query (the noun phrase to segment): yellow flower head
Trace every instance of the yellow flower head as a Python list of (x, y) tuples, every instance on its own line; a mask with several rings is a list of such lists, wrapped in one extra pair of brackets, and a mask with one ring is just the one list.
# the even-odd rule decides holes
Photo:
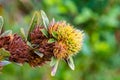
[[(55, 53), (54, 53), (57, 58), (67, 58), (67, 57), (75, 54), (80, 50), (81, 50), (83, 38), (83, 32), (77, 29), (73, 28), (73, 26), (70, 26), (72, 25), (66, 23), (66, 22), (65, 23), (64, 21), (55, 23), (50, 27), (49, 28), (49, 32), (52, 36), (56, 38), (58, 44), (55, 45), (58, 46), (59, 46), (59, 48), (57, 47), (58, 48), (55, 47), (54, 51)], [(61, 50), (61, 52), (58, 50), (60, 50), (60, 48), (62, 49), (63, 46), (64, 46), (65, 51), (64, 49), (63, 51), (65, 52), (62, 52), (62, 50)], [(59, 53), (56, 53), (57, 51)], [(61, 54), (61, 57), (60, 55)]]

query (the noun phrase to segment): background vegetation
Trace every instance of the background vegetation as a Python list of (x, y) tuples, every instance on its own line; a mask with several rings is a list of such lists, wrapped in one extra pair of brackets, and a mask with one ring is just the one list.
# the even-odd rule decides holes
[(39, 68), (32, 68), (27, 64), (22, 65), (24, 66), (20, 66), (16, 64), (11, 64), (4, 67), (2, 71), (2, 74), (0, 74), (0, 80), (52, 80), (120, 80), (120, 0), (0, 0), (0, 16), (3, 16), (5, 21), (4, 26), (4, 30), (12, 29), (14, 33), (15, 32), (19, 33), (21, 27), (22, 27), (27, 30), (33, 13), (36, 10), (44, 10), (48, 16), (50, 20), (54, 17), (56, 21), (61, 20), (65, 20), (73, 25), (77, 28), (83, 30), (84, 30), (85, 35), (84, 44), (82, 50), (74, 57), (76, 69), (74, 71), (70, 70), (70, 69), (64, 61), (61, 62), (58, 68), (58, 69), (57, 73), (55, 77), (51, 77), (50, 74), (51, 69), (49, 65), (49, 63)]

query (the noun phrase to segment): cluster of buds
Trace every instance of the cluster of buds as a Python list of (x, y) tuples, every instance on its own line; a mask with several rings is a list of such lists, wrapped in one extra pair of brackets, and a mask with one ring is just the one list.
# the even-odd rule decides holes
[[(20, 36), (15, 33), (16, 34), (12, 34), (12, 31), (5, 31), (5, 32), (0, 34), (0, 67), (1, 67), (12, 62), (14, 62), (20, 64), (28, 63), (31, 67), (41, 66), (47, 62), (50, 61), (50, 65), (52, 68), (51, 75), (54, 76), (55, 74), (60, 60), (65, 60), (71, 69), (74, 70), (74, 62), (72, 57), (81, 50), (83, 40), (84, 34), (83, 36), (83, 31), (76, 29), (72, 26), (64, 21), (59, 21), (57, 22), (53, 19), (50, 23), (49, 20), (44, 12), (45, 11), (36, 11), (33, 16), (29, 29), (27, 33), (27, 37), (23, 29), (21, 29), (21, 36)], [(3, 20), (1, 16), (0, 19), (1, 23), (3, 23)], [(3, 24), (0, 24), (1, 31), (2, 29)]]

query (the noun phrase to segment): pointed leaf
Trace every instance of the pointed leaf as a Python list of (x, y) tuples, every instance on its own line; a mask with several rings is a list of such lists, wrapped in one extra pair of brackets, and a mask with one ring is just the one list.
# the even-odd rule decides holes
[(53, 31), (52, 34), (53, 37), (57, 39), (57, 35), (56, 31)]
[(37, 11), (36, 12), (35, 11), (31, 21), (28, 32), (27, 37), (28, 40), (30, 40), (30, 33), (35, 27), (35, 26), (40, 24), (40, 19), (41, 21), (40, 17), (40, 13), (41, 12)]
[(12, 31), (10, 30), (8, 30), (6, 31), (0, 35), (0, 37), (8, 36), (12, 34)]
[(28, 41), (27, 40), (27, 45), (31, 48), (33, 49), (32, 44)]
[(34, 49), (39, 48), (40, 45), (38, 44), (32, 44), (32, 47), (36, 48)]
[(54, 65), (53, 65), (51, 73), (51, 76), (55, 76), (58, 66), (59, 62), (59, 61), (58, 59)]
[(22, 28), (20, 28), (21, 35), (24, 40), (27, 40), (24, 29)]
[(41, 15), (43, 22), (44, 26), (46, 29), (47, 30), (48, 29), (49, 21), (48, 17), (47, 16), (43, 10), (41, 10)]
[(55, 22), (55, 19), (53, 17), (52, 22), (52, 27)]
[(70, 57), (66, 59), (67, 63), (72, 70), (74, 70), (75, 69), (74, 62), (72, 57)]
[(48, 27), (52, 27), (55, 23), (55, 19), (53, 18)]
[(57, 60), (55, 57), (52, 57), (50, 64), (51, 67), (54, 66)]
[(34, 53), (41, 57), (45, 56), (37, 50), (35, 50)]
[(49, 35), (46, 29), (41, 29), (41, 32), (48, 38)]
[(50, 38), (48, 41), (48, 43), (52, 43), (56, 41), (54, 38)]
[(10, 64), (12, 62), (6, 61), (0, 61), (0, 67)]
[(2, 30), (2, 29), (4, 22), (3, 18), (4, 17), (0, 16), (0, 35)]

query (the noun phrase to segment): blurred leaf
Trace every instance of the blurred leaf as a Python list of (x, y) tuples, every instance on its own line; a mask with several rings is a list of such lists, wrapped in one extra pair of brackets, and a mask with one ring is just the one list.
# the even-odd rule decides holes
[(0, 61), (0, 67), (10, 64), (12, 62), (6, 61)]
[(33, 48), (32, 44), (28, 41), (27, 40), (27, 44), (30, 48), (34, 49)]
[(20, 28), (21, 35), (24, 40), (27, 40), (27, 35), (26, 37), (25, 32), (23, 28)]
[(70, 68), (73, 70), (75, 69), (73, 58), (71, 56), (65, 60)]
[(42, 54), (42, 52), (41, 54), (39, 50), (35, 50), (34, 53), (41, 57), (45, 56)]
[(52, 43), (56, 41), (54, 38), (50, 38), (48, 41), (48, 43)]
[(4, 23), (3, 18), (4, 17), (0, 16), (0, 33), (1, 35), (2, 28)]
[(40, 13), (41, 12), (38, 11), (34, 12), (31, 22), (29, 28), (27, 36), (27, 39), (30, 40), (30, 32), (33, 31), (34, 28), (38, 25), (40, 25), (40, 20), (41, 18)]
[(12, 30), (8, 30), (6, 31), (0, 35), (0, 37), (9, 36), (12, 34)]
[(50, 65), (51, 67), (54, 66), (57, 60), (56, 58), (52, 57), (51, 60)]
[(52, 67), (51, 76), (55, 76), (55, 75), (58, 67), (59, 61), (58, 59)]
[(41, 29), (41, 32), (48, 38), (49, 35), (47, 30), (45, 29)]
[(55, 21), (54, 17), (50, 23), (51, 26), (53, 26), (55, 22)]
[(47, 16), (43, 10), (41, 10), (41, 15), (43, 22), (44, 26), (46, 29), (47, 30), (48, 29), (49, 21), (48, 17)]
[(52, 31), (52, 36), (57, 39), (57, 35), (56, 31)]

